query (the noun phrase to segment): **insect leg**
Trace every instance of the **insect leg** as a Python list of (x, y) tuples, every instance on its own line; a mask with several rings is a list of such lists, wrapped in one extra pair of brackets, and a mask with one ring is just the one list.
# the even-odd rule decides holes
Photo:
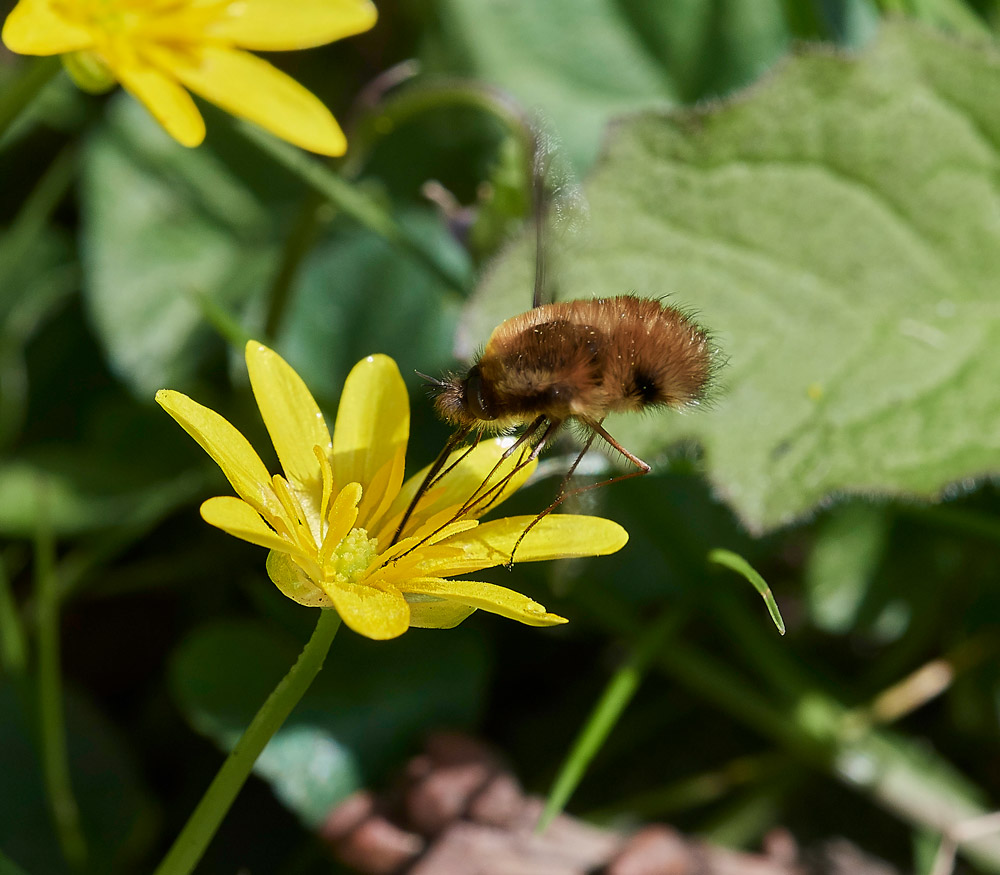
[[(520, 535), (511, 553), (508, 569), (513, 565), (514, 556), (520, 544), (531, 529), (563, 502), (566, 498), (618, 482), (647, 474), (651, 471), (651, 466), (621, 446), (603, 427), (601, 422), (581, 417), (580, 421), (590, 429), (590, 435), (580, 453), (569, 468), (561, 483), (554, 501), (536, 517)], [(584, 456), (598, 435), (635, 465), (638, 470), (597, 483), (567, 491), (566, 486)]]
[(624, 448), (618, 441), (605, 430), (602, 425), (603, 420), (598, 421), (587, 418), (581, 418), (581, 422), (602, 438), (613, 448), (636, 466), (639, 470), (630, 474), (620, 476), (606, 482), (610, 483), (647, 474), (652, 470), (650, 465)]
[[(532, 446), (531, 441), (538, 431), (547, 421), (546, 416), (540, 416), (533, 420), (514, 444), (507, 448), (478, 488), (462, 506), (460, 513), (464, 515), (485, 501), (486, 505), (481, 512), (485, 513), (492, 504), (498, 500), (511, 478), (537, 457), (560, 423), (557, 421), (549, 423), (536, 445)], [(501, 465), (519, 451), (523, 452), (526, 444), (531, 450), (515, 463), (514, 467), (497, 482), (482, 492)]]
[[(485, 491), (481, 491), (505, 460), (509, 458), (526, 444), (530, 445), (531, 438), (547, 420), (543, 415), (533, 421), (517, 441), (503, 453), (482, 483), (473, 494), (456, 512), (445, 526), (474, 510), (485, 501), (486, 505), (481, 509), (482, 514), (502, 495), (504, 489), (514, 475), (536, 458), (551, 435), (559, 425), (560, 421), (549, 423), (538, 443), (525, 458), (518, 461), (513, 469)], [(471, 429), (467, 427), (458, 430), (450, 439), (432, 466), (411, 502), (398, 527), (390, 546), (398, 541), (404, 526), (412, 514), (418, 502), (434, 482), (449, 473), (467, 453), (446, 469), (442, 471), (449, 455)], [(428, 535), (420, 542), (394, 558), (398, 559), (407, 555), (437, 533), (443, 526)], [(480, 440), (477, 433), (476, 444)]]
[(555, 498), (551, 504), (536, 516), (520, 535), (513, 548), (506, 567), (510, 570), (513, 565), (516, 552), (524, 538), (541, 520), (555, 509), (567, 497), (583, 490), (574, 490), (568, 493), (565, 490), (568, 483), (582, 459), (590, 448), (596, 433), (592, 431), (579, 454), (571, 465), (562, 479)]
[(467, 435), (470, 429), (466, 426), (456, 430), (446, 443), (414, 495), (403, 516), (391, 541), (389, 546), (393, 545), (399, 540), (401, 533), (420, 500), (426, 493), (444, 467), (451, 453)]

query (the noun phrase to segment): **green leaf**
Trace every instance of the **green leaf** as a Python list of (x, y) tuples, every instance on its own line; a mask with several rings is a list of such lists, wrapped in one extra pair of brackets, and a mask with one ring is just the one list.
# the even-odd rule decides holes
[[(155, 835), (153, 804), (141, 782), (125, 741), (87, 699), (70, 689), (66, 696), (66, 716), (72, 783), (81, 810), (82, 826), (88, 840), (89, 857), (84, 873), (110, 873), (128, 871), (143, 857)], [(10, 684), (0, 686), (0, 772), (3, 776), (3, 791), (0, 795), (0, 849), (29, 873), (68, 873), (51, 826), (51, 815), (45, 795), (32, 727)]]
[[(37, 527), (39, 511), (37, 498), (40, 489), (44, 489), (46, 522), (58, 536), (71, 536), (134, 522), (163, 514), (168, 509), (193, 498), (205, 482), (202, 474), (189, 472), (151, 483), (149, 476), (125, 459), (112, 456), (107, 450), (84, 449), (74, 446), (56, 445), (51, 447), (0, 462), (0, 534), (9, 537), (30, 537)], [(151, 449), (157, 444), (148, 441), (144, 449)]]
[(538, 109), (550, 120), (578, 167), (586, 166), (595, 156), (606, 120), (616, 112), (724, 92), (751, 81), (779, 57), (789, 41), (780, 0), (728, 0), (651, 3), (640, 0), (517, 0), (498, 4), (483, 0), (444, 0), (441, 14), (447, 37), (446, 51), (460, 51), (472, 75), (504, 87), (532, 111)]
[[(330, 809), (374, 774), (395, 764), (432, 727), (469, 725), (478, 713), (485, 684), (485, 653), (481, 639), (463, 629), (433, 635), (410, 632), (392, 642), (372, 642), (346, 633), (338, 638), (318, 679), (260, 756), (254, 771), (270, 783), (276, 795), (309, 825), (319, 824)], [(297, 656), (297, 646), (255, 621), (228, 621), (209, 626), (195, 633), (174, 655), (170, 677), (175, 700), (193, 727), (228, 751)]]
[[(1000, 92), (1000, 53), (903, 23), (886, 25), (877, 44), (858, 57), (813, 51), (791, 61), (775, 76), (732, 102), (685, 113), (639, 115), (616, 125), (605, 157), (586, 187), (593, 218), (587, 234), (564, 253), (559, 287), (580, 295), (665, 295), (711, 329), (727, 360), (711, 405), (688, 413), (608, 418), (607, 429), (625, 446), (651, 461), (682, 438), (702, 443), (708, 473), (716, 489), (756, 533), (790, 522), (836, 494), (885, 494), (938, 499), (951, 485), (996, 472), (1000, 461), (1000, 408), (997, 385), (1000, 314), (995, 281), (1000, 272), (1000, 198), (995, 185), (1000, 127), (994, 96)], [(528, 245), (513, 250), (481, 287), (464, 329), (474, 347), (499, 321), (529, 306), (530, 260)]]
[(132, 98), (124, 94), (111, 107), (109, 123), (100, 129), (84, 154), (81, 199), (85, 298), (93, 325), (114, 371), (141, 397), (149, 397), (162, 386), (184, 387), (199, 365), (205, 340), (214, 334), (203, 319), (195, 295), (208, 297), (226, 308), (239, 309), (258, 294), (272, 269), (275, 251), (269, 239), (270, 219), (264, 207), (211, 151), (187, 149), (170, 139)]
[[(341, 226), (336, 235), (314, 250), (307, 259), (289, 305), (277, 347), (298, 368), (313, 392), (322, 397), (337, 398), (349, 370), (362, 358), (376, 352), (394, 349), (396, 361), (408, 382), (416, 381), (415, 369), (433, 374), (450, 363), (450, 343), (460, 307), (460, 298), (415, 260), (395, 256), (390, 245), (368, 230)], [(468, 268), (461, 252), (440, 221), (430, 213), (412, 212), (399, 217), (413, 235), (425, 241), (427, 249), (459, 271)]]
[(5, 448), (13, 442), (24, 423), (29, 397), (29, 377), (25, 354), (26, 348), (40, 330), (65, 303), (78, 285), (77, 271), (70, 259), (70, 248), (63, 236), (47, 229), (28, 228), (30, 236), (8, 232), (0, 236), (0, 448)]
[(845, 633), (854, 627), (883, 554), (888, 530), (888, 519), (884, 508), (857, 501), (835, 509), (818, 527), (816, 539), (805, 570), (807, 604), (812, 620), (819, 628), (831, 633)]

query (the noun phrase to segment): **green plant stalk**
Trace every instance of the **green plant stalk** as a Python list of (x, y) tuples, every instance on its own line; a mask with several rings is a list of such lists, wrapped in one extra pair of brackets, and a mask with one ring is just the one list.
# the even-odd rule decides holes
[(58, 56), (35, 58), (26, 65), (16, 80), (0, 93), (0, 140), (22, 112), (35, 98), (40, 92), (61, 70), (61, 62)]
[(75, 143), (62, 149), (50, 163), (34, 186), (5, 232), (3, 245), (0, 249), (0, 280), (6, 282), (10, 271), (22, 262), (28, 249), (33, 245), (75, 179), (77, 167), (77, 148)]
[(40, 486), (38, 493), (40, 506), (35, 541), (35, 588), (37, 601), (38, 705), (42, 766), (47, 795), (57, 835), (64, 858), (72, 869), (81, 869), (86, 861), (87, 849), (79, 818), (79, 810), (71, 787), (61, 679), (59, 628), (59, 595), (55, 569), (55, 547), (44, 505), (44, 492)]
[(264, 334), (266, 338), (276, 338), (281, 330), (291, 295), (291, 290), (300, 268), (318, 236), (321, 222), (320, 217), (323, 199), (317, 191), (311, 190), (307, 194), (283, 246), (279, 267), (269, 289), (267, 311), (264, 324)]
[(611, 822), (625, 815), (643, 820), (663, 819), (685, 811), (730, 797), (735, 789), (758, 781), (787, 765), (789, 758), (784, 753), (768, 753), (739, 757), (718, 768), (657, 788), (617, 800), (609, 807), (588, 811), (583, 819), (601, 823)]
[(0, 850), (0, 875), (28, 875), (23, 869), (15, 863)]
[(251, 773), (254, 764), (268, 742), (284, 722), (305, 693), (323, 666), (327, 654), (341, 623), (338, 613), (331, 610), (320, 610), (320, 615), (313, 633), (296, 662), (266, 700), (232, 750), (167, 854), (155, 871), (155, 875), (187, 875), (194, 870), (236, 797)]
[(461, 108), (478, 110), (493, 117), (509, 132), (520, 140), (522, 150), (529, 162), (533, 160), (536, 119), (518, 103), (502, 90), (471, 79), (449, 78), (445, 77), (408, 84), (387, 96), (351, 131), (349, 151), (342, 170), (349, 177), (359, 172), (361, 164), (371, 151), (375, 140), (428, 112), (448, 108)]
[(27, 668), (27, 647), (25, 631), (11, 587), (3, 556), (0, 553), (0, 665), (7, 676), (15, 680), (23, 679)]
[(706, 823), (699, 824), (697, 832), (705, 841), (731, 848), (744, 848), (758, 843), (767, 831), (782, 818), (788, 799), (809, 778), (800, 770), (789, 768), (787, 762), (784, 768), (776, 769), (742, 791), (731, 795)]
[[(914, 826), (939, 832), (948, 832), (956, 825), (990, 811), (979, 801), (979, 790), (931, 751), (924, 749), (889, 731), (871, 727), (830, 696), (816, 690), (798, 690), (797, 700), (784, 709), (752, 690), (752, 686), (704, 653), (675, 641), (670, 648), (661, 652), (656, 662), (660, 669), (760, 732), (775, 739), (805, 761), (826, 772)], [(1000, 873), (1000, 836), (990, 836), (963, 844), (961, 852), (988, 872)]]
[[(780, 699), (764, 695), (757, 684), (701, 650), (676, 639), (655, 657), (654, 667), (762, 735), (771, 738), (802, 761), (826, 773), (918, 829), (948, 834), (957, 825), (988, 813), (982, 791), (931, 750), (869, 722), (806, 679), (800, 671), (770, 669), (766, 676), (783, 678)], [(578, 596), (591, 614), (610, 634), (637, 637), (640, 626), (599, 589), (578, 590)], [(962, 842), (961, 853), (987, 872), (1000, 873), (1000, 833)], [(783, 659), (794, 666), (792, 655), (771, 653), (769, 659)]]
[(561, 767), (551, 789), (535, 829), (535, 833), (542, 833), (563, 809), (582, 779), (589, 765), (609, 735), (637, 690), (651, 660), (677, 628), (683, 616), (677, 612), (670, 612), (652, 624), (644, 631), (628, 659), (616, 671), (582, 728)]
[[(190, 297), (200, 311), (204, 319), (233, 350), (242, 351), (248, 341), (255, 339), (243, 326), (237, 318), (221, 304), (208, 295), (200, 292), (193, 292)], [(271, 337), (266, 335), (262, 340), (270, 342)]]
[(380, 236), (393, 246), (408, 254), (450, 288), (464, 295), (468, 284), (464, 278), (457, 275), (428, 250), (422, 242), (401, 225), (378, 203), (319, 161), (291, 145), (248, 123), (236, 122), (236, 126), (241, 133), (279, 164), (321, 194), (327, 201), (363, 226)]

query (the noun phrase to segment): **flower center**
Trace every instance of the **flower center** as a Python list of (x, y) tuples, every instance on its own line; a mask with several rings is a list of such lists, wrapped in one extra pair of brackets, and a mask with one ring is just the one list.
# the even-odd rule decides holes
[(368, 537), (367, 531), (363, 528), (352, 528), (334, 550), (324, 568), (326, 579), (342, 583), (353, 583), (362, 577), (378, 553), (376, 540)]

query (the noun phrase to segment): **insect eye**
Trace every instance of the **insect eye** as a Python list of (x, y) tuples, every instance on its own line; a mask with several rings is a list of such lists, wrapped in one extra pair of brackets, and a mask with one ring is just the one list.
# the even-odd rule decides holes
[(467, 407), (472, 414), (480, 419), (488, 420), (494, 418), (484, 397), (483, 390), (483, 382), (478, 367), (473, 367), (469, 372), (466, 381), (466, 390), (465, 394)]

